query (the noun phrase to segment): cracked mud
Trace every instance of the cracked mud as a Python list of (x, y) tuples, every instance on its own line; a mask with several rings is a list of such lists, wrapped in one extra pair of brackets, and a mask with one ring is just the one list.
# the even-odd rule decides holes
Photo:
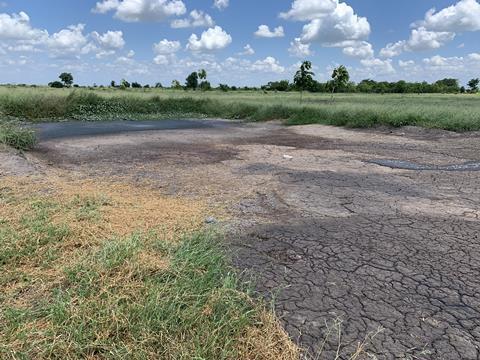
[[(287, 128), (274, 124), (238, 124), (233, 127), (190, 129), (108, 135), (43, 141), (30, 159), (42, 171), (66, 171), (79, 176), (126, 177), (134, 181), (148, 181), (169, 194), (178, 194), (207, 199), (212, 207), (222, 206), (230, 213), (225, 225), (229, 235), (228, 245), (237, 267), (255, 278), (258, 294), (275, 300), (276, 310), (289, 334), (313, 356), (319, 353), (331, 322), (335, 319), (342, 319), (340, 359), (348, 359), (366, 335), (381, 327), (385, 329), (366, 346), (367, 358), (390, 359), (480, 359), (480, 188), (478, 173), (469, 168), (462, 171), (442, 171), (452, 164), (470, 164), (480, 161), (480, 133), (454, 134), (448, 132), (407, 128), (392, 131), (385, 129), (358, 131), (320, 126)], [(325, 343), (320, 359), (333, 359), (338, 348), (339, 338), (334, 334)], [(431, 169), (393, 169), (379, 162), (383, 159), (391, 159), (402, 164), (430, 164)], [(10, 174), (18, 161), (2, 162), (0, 173)]]

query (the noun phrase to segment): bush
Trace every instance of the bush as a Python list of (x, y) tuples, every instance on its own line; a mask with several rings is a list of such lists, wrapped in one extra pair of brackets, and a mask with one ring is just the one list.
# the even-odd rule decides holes
[(33, 148), (36, 143), (36, 136), (34, 130), (25, 128), (13, 123), (7, 123), (3, 124), (0, 124), (0, 143), (14, 148), (20, 150), (29, 150)]
[(55, 82), (51, 82), (47, 85), (50, 87), (55, 88), (62, 88), (65, 86), (59, 81), (53, 81)]

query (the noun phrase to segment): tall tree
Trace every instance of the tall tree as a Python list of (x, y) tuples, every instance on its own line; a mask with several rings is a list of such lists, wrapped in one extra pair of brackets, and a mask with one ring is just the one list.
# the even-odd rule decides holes
[(345, 87), (348, 83), (350, 79), (350, 77), (349, 73), (347, 69), (344, 65), (340, 65), (339, 67), (335, 68), (332, 74), (332, 101), (333, 99), (333, 95), (338, 88)]
[(470, 92), (475, 93), (477, 93), (479, 89), (480, 79), (478, 78), (474, 78), (476, 79), (471, 79), (468, 83), (469, 89), (470, 87)]
[(171, 88), (176, 89), (181, 89), (182, 87), (179, 81), (177, 80), (172, 80), (171, 87)]
[(186, 79), (185, 87), (188, 89), (192, 89), (195, 90), (198, 88), (198, 84), (199, 76), (197, 72), (192, 72)]
[(304, 91), (310, 88), (313, 82), (313, 77), (315, 74), (311, 71), (312, 65), (310, 61), (304, 61), (301, 65), (299, 69), (296, 73), (294, 77), (294, 84), (297, 89), (301, 91), (301, 96), (300, 100), (302, 103), (303, 97), (303, 91)]
[(205, 69), (202, 69), (198, 71), (198, 78), (201, 80), (206, 80), (207, 76), (207, 73)]
[(207, 79), (207, 73), (205, 69), (200, 69), (198, 72), (198, 77), (201, 81), (202, 80), (199, 84), (200, 89), (204, 91), (212, 89), (211, 88), (211, 86), (209, 82), (205, 80)]
[(71, 73), (69, 73), (63, 72), (65, 73), (61, 73), (59, 76), (60, 79), (66, 87), (70, 87), (73, 83), (73, 77)]

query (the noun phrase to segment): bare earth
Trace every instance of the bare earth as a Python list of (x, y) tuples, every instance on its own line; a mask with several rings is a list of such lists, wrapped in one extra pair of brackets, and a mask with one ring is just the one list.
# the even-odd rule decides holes
[[(381, 326), (384, 330), (366, 347), (369, 353), (379, 359), (480, 359), (480, 171), (417, 171), (389, 168), (370, 163), (375, 160), (401, 160), (437, 166), (480, 161), (480, 133), (456, 134), (440, 131), (407, 128), (396, 130), (351, 130), (316, 125), (288, 128), (270, 122), (266, 124), (238, 124), (209, 128), (142, 132), (45, 140), (25, 160), (11, 153), (0, 152), (0, 176), (53, 171), (81, 177), (125, 178), (132, 182), (145, 181), (169, 194), (208, 200), (213, 210), (222, 207), (229, 215), (223, 222), (227, 228), (230, 249), (237, 267), (254, 276), (259, 294), (275, 299), (276, 309), (290, 335), (313, 355), (319, 352), (331, 321), (342, 319), (340, 358), (348, 358), (362, 340)], [(334, 358), (338, 345), (338, 334), (332, 334), (325, 345), (322, 359)]]

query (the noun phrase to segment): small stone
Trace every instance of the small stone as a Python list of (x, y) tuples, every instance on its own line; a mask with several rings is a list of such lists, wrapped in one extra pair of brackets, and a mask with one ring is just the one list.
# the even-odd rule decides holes
[(205, 223), (208, 224), (216, 224), (218, 222), (216, 218), (212, 217), (208, 217), (205, 219)]
[(287, 155), (283, 155), (283, 158), (287, 160), (292, 160), (293, 158), (293, 156)]

